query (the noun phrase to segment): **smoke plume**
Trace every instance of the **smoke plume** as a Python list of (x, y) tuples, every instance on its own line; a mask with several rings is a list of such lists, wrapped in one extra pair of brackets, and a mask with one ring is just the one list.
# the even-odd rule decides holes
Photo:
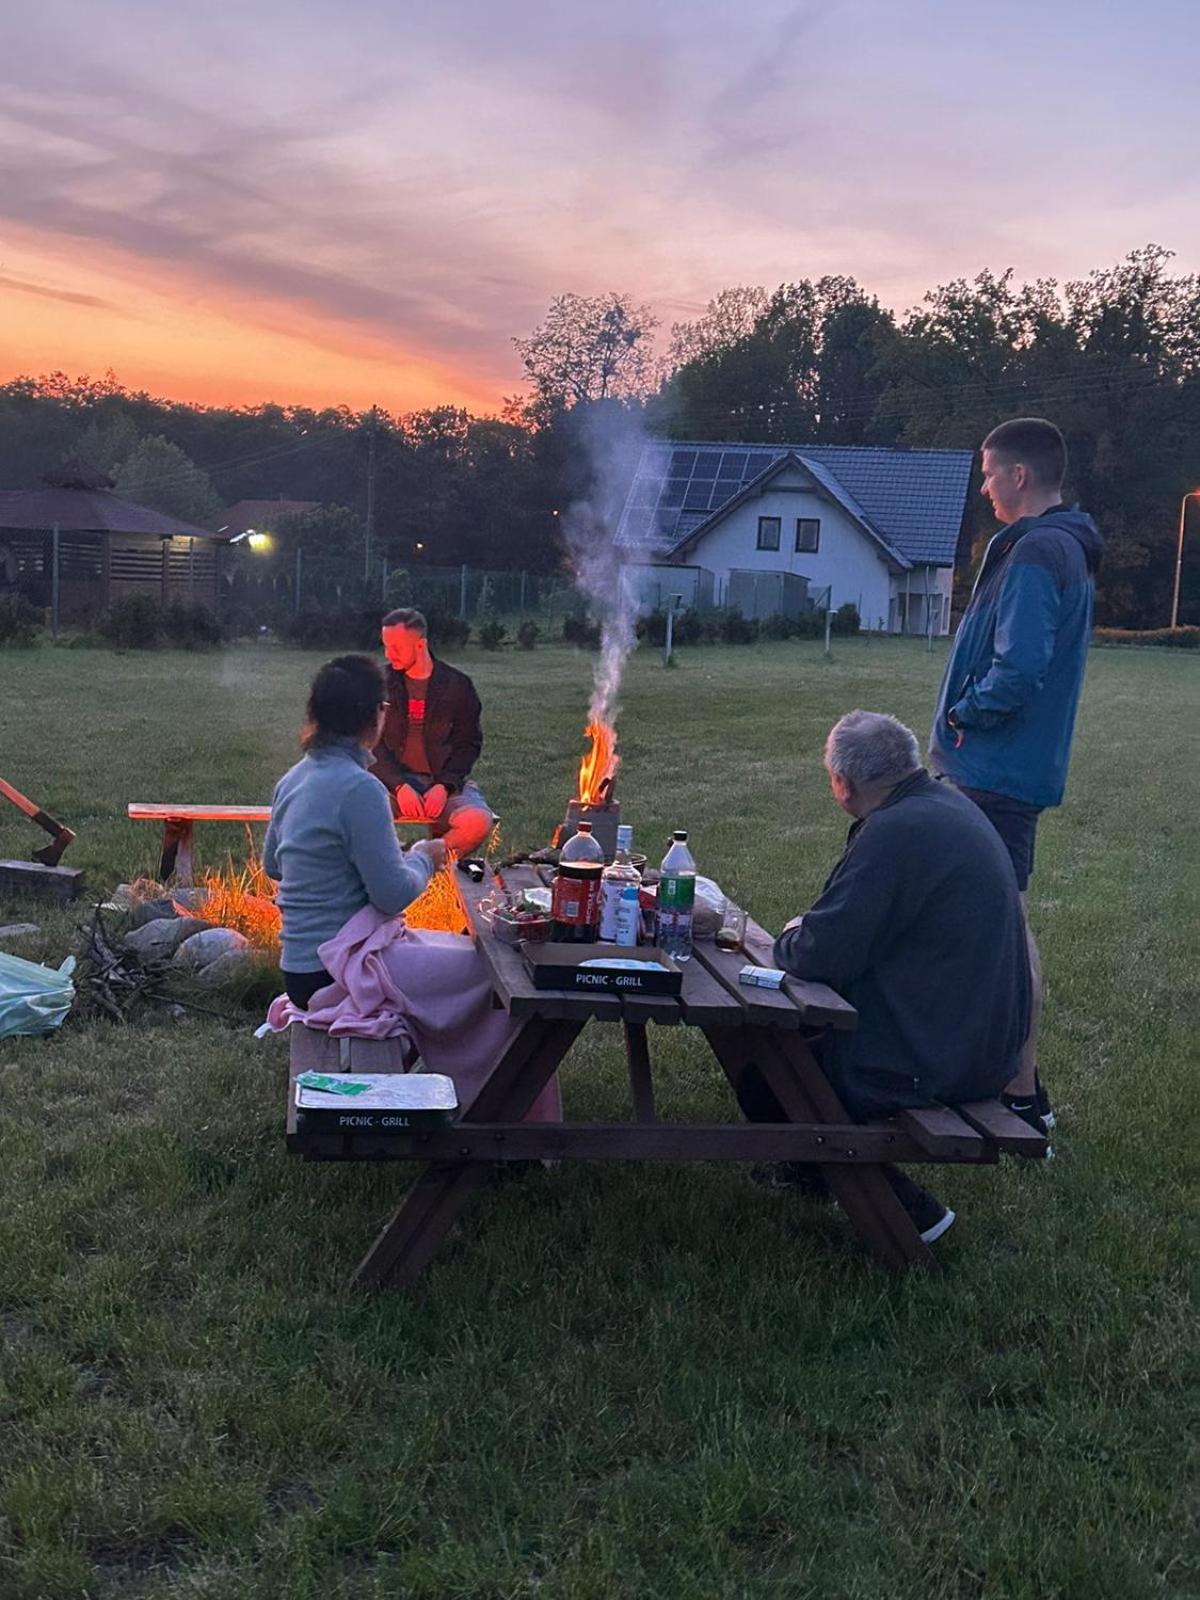
[(622, 581), (622, 560), (615, 543), (618, 521), (646, 439), (640, 420), (621, 407), (594, 407), (584, 423), (584, 442), (592, 468), (592, 483), (588, 498), (573, 503), (564, 520), (564, 534), (577, 584), (601, 626), (600, 654), (595, 671), (588, 720), (613, 725), (617, 710), (617, 697), (625, 661), (637, 642), (636, 629), (639, 607), (636, 593)]

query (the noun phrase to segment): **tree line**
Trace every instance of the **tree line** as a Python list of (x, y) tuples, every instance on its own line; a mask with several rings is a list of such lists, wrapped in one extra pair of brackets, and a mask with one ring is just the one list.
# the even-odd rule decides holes
[[(995, 423), (1010, 415), (1045, 414), (1065, 431), (1071, 457), (1069, 495), (1097, 515), (1108, 549), (1098, 588), (1097, 620), (1129, 627), (1161, 623), (1169, 600), (1179, 505), (1183, 493), (1200, 486), (1200, 278), (1171, 273), (1171, 253), (1152, 244), (1078, 281), (1019, 283), (1010, 270), (937, 286), (918, 307), (897, 316), (849, 276), (725, 289), (693, 321), (675, 324), (663, 339), (654, 314), (627, 294), (558, 296), (538, 329), (514, 341), (529, 387), (492, 417), (445, 405), (403, 414), (281, 406), (198, 407), (126, 390), (115, 378), (20, 377), (0, 387), (0, 487), (26, 488), (67, 459), (80, 458), (108, 473), (126, 496), (215, 529), (224, 508), (245, 497), (320, 501), (323, 509), (286, 533), (313, 555), (341, 552), (352, 561), (362, 549), (372, 459), (376, 551), (395, 565), (461, 563), (551, 572), (563, 563), (559, 514), (589, 488), (590, 458), (582, 440), (598, 409), (626, 414), (651, 434), (675, 439), (973, 448)], [(991, 526), (987, 508), (971, 494), (959, 551), (964, 574)], [(1186, 561), (1182, 619), (1200, 610), (1200, 559)]]

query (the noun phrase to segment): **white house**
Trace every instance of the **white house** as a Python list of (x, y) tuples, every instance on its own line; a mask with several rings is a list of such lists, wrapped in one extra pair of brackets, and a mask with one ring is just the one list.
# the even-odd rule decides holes
[(864, 626), (900, 633), (948, 633), (954, 560), (973, 460), (970, 451), (819, 445), (738, 445), (714, 443), (654, 443), (645, 447), (616, 532), (631, 581), (652, 599), (674, 592), (718, 605), (737, 605), (748, 616), (800, 610), (806, 602), (857, 605)]

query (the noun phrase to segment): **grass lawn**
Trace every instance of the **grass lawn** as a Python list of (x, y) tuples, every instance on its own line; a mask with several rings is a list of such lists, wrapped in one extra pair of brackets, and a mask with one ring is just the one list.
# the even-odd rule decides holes
[[(836, 1210), (756, 1188), (742, 1167), (570, 1167), (486, 1190), (413, 1294), (349, 1295), (343, 1280), (399, 1195), (403, 1170), (301, 1164), (283, 1153), (285, 1045), (210, 1018), (67, 1026), (50, 1039), (0, 1041), (0, 1596), (7, 1600), (78, 1596), (605, 1600), (611, 1597), (827, 1597), (844, 1600), (1125, 1600), (1200, 1593), (1196, 1516), (1197, 900), (1198, 663), (1171, 652), (1094, 652), (1066, 807), (1043, 820), (1031, 900), (1050, 985), (1042, 1058), (1060, 1117), (1054, 1163), (937, 1171), (937, 1190), (960, 1211), (937, 1280), (891, 1281), (859, 1251)], [(652, 854), (671, 826), (689, 826), (698, 861), (775, 927), (818, 891), (845, 832), (819, 766), (822, 737), (837, 714), (856, 705), (893, 711), (925, 733), (943, 657), (911, 641), (840, 642), (830, 663), (813, 643), (691, 651), (669, 673), (648, 653), (630, 666), (621, 717), (623, 813)], [(262, 646), (203, 656), (54, 649), (0, 655), (0, 769), (80, 834), (68, 857), (101, 889), (156, 863), (156, 829), (124, 819), (127, 800), (262, 801), (292, 757), (305, 688), (319, 657)], [(465, 658), (486, 704), (483, 781), (511, 846), (544, 842), (570, 794), (592, 662), (560, 648)], [(734, 1114), (701, 1042), (669, 1028), (651, 1036), (665, 1111), (716, 1119)], [(568, 1061), (563, 1087), (573, 1109), (608, 1118), (626, 1110), (617, 1033), (592, 1026)], [(0, 809), (0, 855), (27, 856), (42, 836), (8, 807)], [(47, 929), (38, 955), (62, 959), (74, 917), (31, 912)], [(200, 850), (240, 849), (241, 831), (200, 828)], [(29, 918), (31, 903), (0, 902), (0, 922)]]

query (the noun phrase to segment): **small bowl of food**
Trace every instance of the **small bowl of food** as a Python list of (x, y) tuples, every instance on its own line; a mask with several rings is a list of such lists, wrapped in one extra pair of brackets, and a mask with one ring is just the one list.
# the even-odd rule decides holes
[(525, 941), (542, 942), (549, 940), (552, 932), (552, 919), (543, 913), (530, 910), (502, 909), (493, 913), (491, 920), (493, 936), (503, 943), (515, 946)]

